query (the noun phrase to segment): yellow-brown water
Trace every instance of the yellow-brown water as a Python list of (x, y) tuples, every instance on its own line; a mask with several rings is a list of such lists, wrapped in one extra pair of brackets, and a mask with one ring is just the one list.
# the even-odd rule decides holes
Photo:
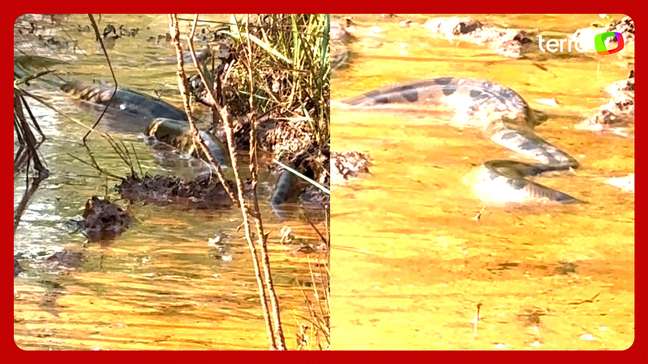
[[(14, 279), (14, 329), (16, 345), (24, 349), (264, 349), (268, 344), (250, 257), (239, 226), (241, 214), (236, 208), (219, 212), (189, 211), (176, 208), (135, 204), (129, 207), (136, 219), (135, 226), (109, 244), (83, 244), (85, 239), (68, 226), (67, 221), (79, 217), (86, 200), (93, 195), (117, 196), (111, 189), (116, 183), (98, 175), (96, 170), (72, 157), (90, 160), (80, 142), (86, 129), (33, 102), (32, 107), (48, 140), (39, 148), (51, 173), (33, 197), (15, 234), (15, 252), (26, 271)], [(274, 217), (267, 203), (273, 179), (265, 177), (260, 186), (265, 227), (270, 236), (270, 252), (274, 278), (281, 307), (288, 347), (295, 348), (299, 325), (308, 324), (309, 309), (304, 297), (314, 302), (312, 283), (322, 288), (328, 259), (326, 253), (307, 254), (299, 247), (320, 245), (320, 238), (300, 216), (302, 212), (297, 206), (291, 208), (285, 221)], [(141, 28), (137, 37), (119, 39), (109, 53), (120, 85), (155, 95), (179, 106), (173, 47), (164, 41), (158, 44), (147, 39), (169, 31), (166, 15), (104, 16), (100, 20), (100, 29), (109, 23)], [(69, 62), (57, 68), (69, 79), (110, 81), (111, 77), (102, 54), (98, 51), (92, 32), (77, 30), (89, 24), (87, 15), (55, 17), (61, 24), (50, 24), (47, 16), (36, 24), (50, 29), (61, 38), (79, 40), (76, 53), (67, 48), (54, 51), (29, 37), (16, 36), (16, 47), (25, 54), (55, 57)], [(140, 135), (112, 132), (113, 136), (134, 147), (144, 170), (153, 173), (172, 173), (189, 176), (195, 173), (196, 164), (176, 158), (162, 166)], [(90, 125), (97, 116), (51, 87), (36, 82), (27, 89), (41, 95), (67, 114)], [(113, 174), (126, 175), (128, 170), (105, 141), (96, 135), (89, 141), (98, 163)], [(70, 261), (71, 269), (53, 265), (44, 258), (62, 249), (83, 254), (81, 261)], [(279, 244), (280, 228), (289, 226), (295, 238), (291, 243)], [(17, 173), (15, 184), (15, 201), (19, 201), (24, 191), (24, 179)], [(208, 239), (221, 234), (222, 242), (216, 247), (208, 247)], [(321, 232), (327, 231), (322, 218), (313, 221)], [(311, 331), (310, 348), (317, 347)], [(223, 20), (227, 17), (210, 17)]]
[[(502, 58), (482, 46), (431, 39), (421, 25), (429, 16), (402, 16), (394, 18), (375, 16), (354, 16), (360, 36), (351, 43), (350, 64), (332, 75), (333, 102), (386, 85), (441, 76), (488, 79), (515, 89), (534, 107), (550, 114), (550, 119), (536, 129), (538, 134), (574, 156), (582, 165), (576, 172), (540, 178), (540, 182), (587, 201), (581, 205), (486, 208), (472, 195), (464, 177), (487, 159), (520, 158), (487, 140), (479, 132), (438, 125), (433, 118), (366, 111), (350, 111), (332, 106), (332, 151), (354, 150), (368, 153), (372, 159), (371, 174), (333, 188), (331, 272), (333, 348), (340, 349), (601, 349), (625, 349), (634, 342), (634, 196), (603, 183), (606, 178), (634, 172), (634, 140), (574, 130), (573, 125), (589, 116), (608, 99), (602, 88), (628, 76), (627, 59), (614, 56), (553, 57), (539, 54), (520, 60)], [(482, 22), (551, 32), (555, 36), (565, 36), (600, 19), (596, 15), (477, 16)], [(408, 28), (398, 25), (405, 18), (415, 20)], [(548, 106), (541, 99), (555, 99), (557, 106)]]

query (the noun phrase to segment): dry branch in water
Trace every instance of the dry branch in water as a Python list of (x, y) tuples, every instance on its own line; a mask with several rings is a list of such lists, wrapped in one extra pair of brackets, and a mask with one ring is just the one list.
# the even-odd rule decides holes
[[(22, 216), (31, 198), (43, 180), (49, 176), (49, 171), (42, 162), (38, 153), (38, 148), (45, 139), (45, 137), (21, 90), (14, 86), (14, 129), (19, 143), (19, 147), (14, 158), (14, 172), (25, 168), (25, 191), (14, 212), (14, 233), (18, 226)], [(29, 123), (23, 111), (23, 107), (25, 108), (34, 128), (40, 133), (41, 140), (37, 141), (32, 131), (32, 127)], [(32, 164), (37, 173), (36, 176), (32, 177), (30, 182), (30, 171)]]
[(88, 14), (88, 16), (95, 33), (96, 40), (100, 45), (110, 70), (114, 83), (114, 88), (110, 98), (99, 116), (89, 131), (88, 130), (82, 139), (84, 145), (85, 145), (88, 137), (94, 130), (101, 120), (110, 106), (116, 93), (118, 89), (118, 82), (115, 74), (109, 57), (96, 22), (92, 14)]
[[(245, 236), (251, 255), (261, 303), (271, 349), (286, 350), (285, 340), (281, 323), (279, 306), (273, 284), (268, 253), (266, 244), (267, 238), (263, 231), (256, 193), (253, 193), (253, 212), (248, 209), (244, 196), (244, 185), (238, 171), (238, 163), (233, 128), (226, 106), (218, 103), (217, 98), (208, 84), (203, 73), (198, 71), (203, 84), (208, 91), (213, 113), (219, 116), (224, 125), (229, 153), (236, 185), (238, 197), (231, 196), (232, 200), (238, 202), (241, 210)], [(180, 42), (180, 33), (177, 14), (169, 15), (170, 23), (170, 32), (173, 36), (173, 42), (176, 48), (178, 85), (183, 99), (183, 104), (194, 136), (193, 140), (204, 152), (208, 150), (200, 138), (191, 114), (190, 104), (189, 85), (184, 67), (182, 46)], [(192, 30), (188, 39), (189, 50), (196, 69), (200, 70), (193, 44), (193, 38), (198, 17), (194, 18)], [(253, 218), (257, 233), (257, 242), (254, 241), (249, 220), (250, 215)], [(217, 162), (208, 158), (210, 163), (215, 167), (219, 174), (220, 167)], [(256, 157), (251, 159), (252, 169), (256, 170)], [(256, 172), (253, 176), (252, 186), (256, 186)], [(222, 185), (227, 188), (224, 179), (219, 175)], [(253, 130), (250, 137), (254, 137)], [(263, 275), (260, 274), (263, 268)]]
[[(176, 15), (170, 15), (170, 30), (173, 35), (173, 42), (176, 48), (177, 60), (177, 69), (178, 85), (183, 101), (183, 105), (186, 113), (194, 143), (201, 151), (210, 164), (215, 167), (215, 172), (220, 183), (221, 183), (231, 200), (236, 204), (237, 198), (230, 189), (223, 175), (220, 163), (213, 158), (207, 146), (202, 139), (194, 120), (190, 105), (189, 83), (184, 68), (183, 52), (180, 40), (180, 33)], [(195, 52), (192, 48), (192, 58), (197, 65)]]

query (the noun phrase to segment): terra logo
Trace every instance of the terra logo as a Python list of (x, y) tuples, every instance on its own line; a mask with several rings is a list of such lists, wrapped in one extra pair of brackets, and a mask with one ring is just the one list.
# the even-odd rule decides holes
[[(621, 33), (617, 32), (605, 32), (596, 35), (594, 39), (595, 50), (600, 54), (606, 55), (616, 53), (620, 51), (624, 48), (624, 40)], [(616, 42), (616, 47), (612, 49), (608, 49), (606, 42), (609, 38), (613, 38)]]

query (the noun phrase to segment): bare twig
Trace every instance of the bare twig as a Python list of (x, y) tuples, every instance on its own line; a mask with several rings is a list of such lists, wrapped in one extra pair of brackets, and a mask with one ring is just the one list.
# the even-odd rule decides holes
[(323, 235), (310, 219), (307, 214), (304, 214), (304, 217), (307, 222), (313, 229), (320, 238), (320, 239), (324, 245), (328, 247), (330, 246), (329, 243), (328, 239)]
[[(316, 279), (310, 260), (308, 260), (312, 297), (317, 303), (316, 307), (310, 298), (304, 285), (300, 285), (300, 289), (307, 307), (309, 317), (298, 315), (299, 318), (310, 323), (313, 327), (317, 344), (320, 350), (330, 347), (330, 302), (328, 293), (329, 287), (328, 280), (329, 276), (328, 271), (319, 271), (319, 275), (324, 281)], [(323, 346), (319, 336), (322, 336), (327, 343)], [(320, 289), (324, 296), (320, 297)]]
[(46, 137), (42, 130), (26, 100), (24, 96), (21, 95), (20, 100), (21, 98), (22, 103), (30, 118), (34, 127), (38, 132), (41, 137), (41, 140), (37, 142), (37, 147), (41, 144), (46, 140)]
[(14, 216), (14, 233), (18, 226), (30, 199), (38, 188), (40, 184), (46, 177), (39, 175), (33, 179), (30, 186), (29, 183), (28, 170), (27, 173), (27, 183), (25, 192), (18, 205), (15, 209)]
[[(49, 176), (49, 171), (43, 164), (39, 157), (37, 149), (44, 138), (39, 142), (36, 139), (23, 112), (23, 107), (27, 110), (34, 126), (40, 131), (38, 124), (25, 99), (20, 89), (14, 88), (14, 124), (18, 137), (20, 147), (16, 156), (14, 170), (21, 168), (23, 163), (26, 163), (25, 174), (25, 191), (14, 213), (14, 233), (30, 200), (42, 181)], [(32, 162), (38, 173), (30, 182), (30, 168)]]
[[(257, 119), (254, 113), (253, 96), (254, 92), (254, 83), (252, 61), (253, 54), (250, 41), (248, 36), (247, 41), (248, 55), (247, 64), (249, 79), (249, 106), (251, 111), (250, 116), (250, 169), (252, 184), (252, 198), (254, 211), (251, 214), (255, 224), (258, 242), (260, 249), (263, 262), (262, 266), (264, 271), (266, 288), (267, 288), (273, 315), (274, 331), (281, 349), (285, 349), (285, 339), (281, 322), (280, 311), (277, 297), (272, 277), (267, 246), (267, 237), (264, 232), (262, 220), (258, 202), (257, 189), (256, 189), (258, 177), (257, 175), (258, 163), (257, 151), (258, 151), (256, 130), (257, 126)], [(246, 32), (249, 32), (249, 18), (246, 18)]]
[(589, 299), (580, 300), (578, 301), (570, 302), (567, 304), (574, 305), (579, 305), (585, 303), (593, 303), (598, 297), (601, 293), (602, 292), (599, 292)]
[(105, 57), (111, 73), (114, 83), (114, 88), (110, 98), (106, 104), (102, 112), (97, 119), (88, 132), (83, 136), (82, 140), (84, 145), (86, 144), (87, 137), (91, 134), (99, 123), (110, 106), (116, 93), (118, 89), (118, 82), (115, 74), (109, 57), (96, 22), (92, 14), (88, 14), (91, 24), (94, 30), (97, 42), (99, 42)]
[[(195, 50), (192, 43), (192, 37), (190, 37), (188, 42), (193, 61), (197, 68), (202, 81), (210, 94), (210, 99), (214, 102), (212, 107), (221, 117), (224, 122), (230, 158), (238, 192), (238, 199), (234, 198), (233, 200), (239, 203), (243, 220), (244, 232), (253, 261), (253, 265), (257, 282), (261, 304), (271, 349), (285, 349), (285, 345), (276, 342), (274, 327), (271, 320), (264, 280), (260, 272), (260, 264), (257, 253), (256, 248), (251, 236), (250, 226), (248, 220), (248, 214), (243, 191), (243, 185), (238, 172), (238, 163), (235, 147), (231, 122), (226, 107), (220, 107), (215, 101), (215, 97), (208, 86), (204, 76), (200, 70), (195, 55)], [(178, 83), (183, 99), (183, 103), (194, 135), (198, 135), (198, 131), (193, 122), (189, 103), (188, 82), (184, 69), (184, 65), (182, 57), (183, 52), (180, 42), (180, 33), (177, 14), (169, 14), (170, 26), (170, 31), (173, 35), (173, 40), (176, 50), (178, 69), (177, 68)], [(190, 34), (193, 36), (197, 19), (197, 15), (194, 21), (194, 31)], [(195, 141), (202, 144), (202, 141), (195, 138)]]
[(14, 115), (17, 122), (18, 129), (21, 133), (20, 135), (26, 151), (28, 159), (33, 161), (34, 167), (43, 178), (45, 178), (49, 175), (49, 171), (47, 169), (42, 163), (38, 155), (38, 148), (44, 139), (44, 137), (39, 143), (34, 136), (23, 112), (23, 106), (27, 111), (36, 129), (40, 131), (38, 124), (25, 99), (21, 90), (15, 88), (14, 105)]
[[(231, 190), (223, 175), (220, 163), (213, 158), (208, 148), (200, 136), (199, 131), (194, 122), (189, 101), (189, 87), (188, 80), (184, 71), (184, 60), (182, 56), (184, 54), (182, 48), (180, 41), (180, 35), (177, 16), (170, 16), (170, 22), (171, 31), (174, 35), (174, 40), (177, 56), (177, 65), (178, 85), (183, 98), (183, 105), (185, 109), (190, 126), (190, 130), (194, 144), (198, 146), (209, 163), (214, 166), (216, 175), (221, 184), (233, 203), (237, 203), (237, 198)], [(199, 73), (204, 85), (207, 85), (206, 81), (197, 60), (196, 54), (193, 45), (193, 37), (195, 30), (195, 23), (188, 42), (191, 56), (195, 66)], [(214, 95), (210, 92), (210, 98)]]
[(88, 153), (91, 157), (91, 162), (86, 161), (77, 156), (72, 154), (68, 154), (71, 158), (80, 162), (95, 169), (101, 174), (112, 178), (116, 180), (122, 180), (122, 177), (118, 176), (107, 171), (100, 167), (90, 152)]
[(54, 72), (53, 70), (44, 70), (46, 71), (42, 71), (35, 74), (31, 74), (23, 78), (18, 79), (14, 81), (14, 87), (16, 87), (22, 84), (29, 85), (29, 82), (33, 80)]
[[(40, 97), (23, 89), (20, 89), (20, 92), (26, 96), (27, 96), (41, 104), (47, 108), (53, 111), (64, 118), (88, 130), (92, 130), (92, 128), (79, 120), (68, 115), (62, 112)], [(109, 135), (108, 134), (101, 132), (101, 135), (105, 137)]]

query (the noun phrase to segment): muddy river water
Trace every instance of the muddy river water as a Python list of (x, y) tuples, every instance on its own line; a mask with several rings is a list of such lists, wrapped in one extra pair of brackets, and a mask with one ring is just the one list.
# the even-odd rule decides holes
[[(40, 149), (51, 175), (41, 185), (31, 200), (15, 233), (15, 255), (25, 271), (14, 279), (15, 343), (23, 349), (266, 349), (268, 345), (250, 256), (239, 226), (241, 219), (240, 210), (199, 211), (134, 203), (128, 207), (136, 220), (135, 226), (109, 244), (84, 243), (85, 239), (68, 221), (79, 218), (86, 200), (95, 195), (119, 198), (112, 189), (116, 182), (99, 175), (96, 170), (76, 159), (90, 160), (80, 141), (86, 129), (36, 103), (31, 104), (47, 139)], [(274, 216), (267, 203), (274, 179), (266, 174), (260, 186), (265, 229), (270, 235), (270, 252), (275, 284), (280, 302), (288, 347), (295, 348), (297, 333), (302, 325), (308, 325), (309, 310), (305, 297), (315, 304), (312, 285), (323, 288), (329, 253), (312, 247), (321, 245), (319, 236), (303, 218), (304, 211), (295, 204), (282, 219)], [(109, 53), (120, 84), (164, 99), (182, 108), (175, 77), (174, 48), (163, 39), (159, 43), (156, 37), (169, 31), (167, 15), (103, 15), (99, 20), (100, 30), (109, 23), (140, 30), (136, 36), (119, 38)], [(69, 62), (58, 68), (66, 79), (111, 81), (111, 77), (102, 54), (98, 50), (86, 15), (45, 17), (37, 23), (45, 39), (54, 34), (59, 40), (77, 40), (77, 47), (61, 46), (16, 33), (16, 55), (26, 54), (54, 57)], [(142, 133), (125, 133), (109, 129), (112, 136), (134, 148), (144, 171), (190, 177), (201, 171), (201, 164), (175, 155), (161, 156), (144, 143)], [(54, 88), (36, 83), (28, 89), (41, 96), (65, 113), (90, 125), (97, 115)], [(128, 170), (105, 140), (96, 135), (89, 140), (97, 163), (114, 174), (126, 175)], [(310, 212), (311, 218), (320, 232), (327, 232), (323, 211)], [(15, 183), (15, 202), (19, 201), (25, 190), (24, 178), (17, 173)], [(294, 237), (290, 242), (279, 244), (280, 230), (289, 227)], [(55, 263), (46, 258), (62, 250), (65, 258)], [(30, 23), (18, 21), (15, 26), (27, 32)], [(208, 246), (208, 239), (220, 236), (219, 242)], [(226, 16), (211, 16), (217, 20), (227, 20)]]
[[(335, 151), (357, 150), (371, 156), (371, 173), (334, 187), (331, 205), (331, 292), (332, 348), (346, 349), (625, 349), (634, 339), (634, 195), (604, 183), (606, 179), (634, 173), (634, 139), (573, 129), (608, 99), (603, 87), (628, 76), (628, 54), (600, 57), (589, 55), (549, 56), (535, 52), (524, 59), (504, 58), (481, 46), (430, 38), (422, 25), (430, 16), (353, 16), (358, 35), (349, 45), (351, 52), (347, 65), (332, 75), (331, 148)], [(128, 206), (136, 218), (135, 226), (109, 244), (87, 243), (68, 221), (79, 218), (85, 201), (93, 195), (115, 196), (112, 181), (73, 157), (88, 159), (80, 140), (86, 129), (34, 103), (33, 108), (48, 139), (40, 148), (51, 174), (34, 195), (15, 233), (15, 253), (25, 271), (14, 279), (15, 342), (24, 349), (213, 349), (268, 348), (250, 257), (238, 227), (241, 214), (235, 209), (211, 212), (138, 204)], [(584, 204), (514, 207), (483, 206), (469, 188), (471, 173), (486, 160), (519, 158), (486, 138), (477, 130), (449, 128), (437, 116), (346, 110), (334, 102), (387, 85), (441, 76), (489, 79), (518, 91), (532, 106), (551, 116), (536, 132), (572, 155), (582, 164), (577, 170), (539, 178), (540, 182), (583, 200)], [(296, 348), (295, 339), (310, 313), (304, 296), (314, 301), (312, 285), (322, 286), (328, 264), (327, 253), (306, 253), (321, 242), (296, 205), (284, 219), (275, 218), (266, 202), (273, 180), (268, 176), (261, 185), (266, 230), (270, 233), (270, 252), (289, 348)], [(172, 47), (162, 39), (168, 25), (166, 16), (101, 16), (100, 28), (108, 23), (140, 28), (138, 36), (119, 39), (109, 51), (120, 84), (160, 97), (179, 106)], [(63, 78), (111, 80), (102, 54), (98, 52), (85, 15), (53, 18), (52, 31), (63, 38), (78, 40), (77, 52), (16, 35), (16, 50), (66, 60)], [(565, 36), (600, 19), (597, 15), (478, 16), (482, 22), (545, 32), (554, 36)], [(141, 134), (111, 131), (112, 135), (133, 146), (145, 171), (192, 176), (201, 166), (189, 160), (162, 158), (143, 142)], [(50, 86), (30, 88), (60, 109), (87, 124), (97, 116)], [(106, 142), (96, 135), (90, 143), (99, 164), (117, 175), (129, 172)], [(280, 230), (287, 225), (295, 238), (289, 243), (279, 244)], [(25, 190), (24, 180), (16, 175), (14, 200), (19, 201)], [(46, 259), (61, 250), (70, 253), (57, 265)], [(318, 230), (326, 231), (325, 219), (314, 219)], [(216, 234), (222, 242), (208, 246)]]
[[(634, 139), (574, 130), (574, 126), (608, 100), (603, 87), (628, 76), (628, 57), (579, 55), (556, 57), (535, 53), (524, 59), (507, 59), (477, 45), (431, 39), (422, 25), (429, 16), (353, 16), (357, 38), (351, 41), (349, 65), (336, 71), (332, 78), (332, 151), (357, 150), (371, 156), (371, 174), (333, 188), (331, 270), (333, 347), (337, 349), (601, 349), (624, 349), (633, 343), (634, 333), (634, 195), (606, 184), (604, 179), (634, 173)], [(484, 207), (472, 194), (465, 177), (486, 160), (520, 158), (485, 138), (479, 131), (443, 126), (435, 117), (371, 111), (353, 111), (335, 106), (335, 102), (387, 85), (442, 76), (489, 79), (518, 91), (533, 107), (549, 114), (549, 120), (537, 128), (537, 134), (572, 154), (582, 165), (575, 171), (539, 178), (540, 182), (588, 202), (583, 204), (518, 207)], [(490, 16), (477, 16), (482, 22), (545, 32), (554, 36), (566, 36), (601, 19), (597, 15), (573, 16)]]

